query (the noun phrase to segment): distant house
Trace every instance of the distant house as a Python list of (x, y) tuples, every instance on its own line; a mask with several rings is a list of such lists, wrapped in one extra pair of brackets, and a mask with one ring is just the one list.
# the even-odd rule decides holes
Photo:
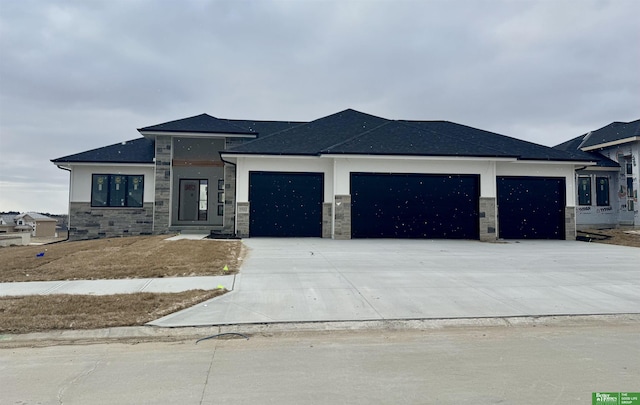
[(14, 220), (15, 215), (0, 215), (0, 233), (6, 233), (15, 232), (15, 228), (16, 224)]
[(177, 232), (203, 231), (240, 236), (354, 238), (456, 238), (489, 241), (500, 239), (575, 239), (575, 169), (599, 165), (597, 156), (555, 149), (447, 121), (390, 120), (349, 109), (308, 122), (231, 120), (204, 114), (139, 129), (141, 138), (51, 160), (55, 165), (70, 172), (69, 223), (70, 239)]
[(640, 120), (630, 122), (614, 122), (606, 126), (582, 135), (556, 146), (556, 149), (565, 151), (596, 160), (598, 165), (581, 167), (576, 172), (577, 228), (596, 227), (640, 226), (640, 218), (638, 202), (640, 147)]
[(54, 237), (56, 234), (56, 229), (57, 221), (54, 219), (38, 213), (29, 212), (27, 213), (19, 214), (14, 219), (16, 223), (16, 228), (26, 227), (25, 229), (29, 230), (34, 237)]

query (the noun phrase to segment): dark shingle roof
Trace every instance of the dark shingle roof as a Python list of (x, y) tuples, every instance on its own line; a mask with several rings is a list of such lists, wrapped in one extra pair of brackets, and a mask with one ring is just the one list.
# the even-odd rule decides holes
[(493, 149), (498, 153), (498, 156), (515, 156), (522, 160), (541, 160), (562, 161), (581, 160), (563, 151), (553, 149), (549, 147), (518, 139), (483, 130), (447, 121), (404, 121), (410, 124), (432, 132), (446, 134), (455, 139), (455, 144), (461, 148), (466, 144), (484, 145)]
[(255, 140), (231, 149), (228, 153), (254, 154), (301, 155), (316, 155), (324, 149), (337, 144), (363, 132), (370, 130), (390, 121), (385, 119), (348, 109), (337, 113), (266, 136), (262, 136)]
[(229, 120), (220, 119), (206, 114), (201, 114), (196, 116), (186, 118), (146, 127), (138, 129), (139, 132), (178, 132), (201, 133), (216, 133), (239, 134), (246, 134), (255, 135), (255, 133), (248, 129), (237, 125)]
[(628, 138), (640, 136), (640, 120), (629, 122), (614, 122), (604, 127), (594, 131), (587, 135), (579, 148), (587, 148)]
[(582, 143), (586, 135), (582, 135), (558, 145), (554, 146), (554, 150), (555, 149), (561, 150), (572, 154), (578, 157), (581, 157), (585, 160), (589, 160), (597, 162), (596, 166), (601, 167), (605, 167), (618, 168), (619, 164), (612, 160), (604, 156), (597, 152), (593, 151), (586, 152), (579, 149), (579, 147)]
[(253, 133), (259, 134), (259, 136), (263, 136), (295, 127), (296, 126), (307, 123), (306, 122), (296, 121), (265, 121), (230, 119), (224, 119), (233, 124), (249, 130)]
[(102, 163), (153, 163), (155, 154), (154, 146), (156, 141), (146, 138), (140, 138), (133, 140), (124, 142), (71, 155), (52, 160), (53, 163), (93, 162)]
[(559, 150), (458, 124), (442, 121), (393, 121), (350, 109), (249, 142), (225, 152), (231, 154), (315, 155), (324, 154), (404, 155), (500, 157), (508, 157), (533, 160), (578, 161), (583, 159)]
[(322, 153), (332, 154), (360, 154), (385, 155), (411, 155), (434, 156), (472, 156), (495, 157), (505, 155), (490, 147), (472, 143), (460, 143), (447, 134), (424, 130), (418, 127), (399, 121), (389, 121), (384, 124), (353, 138), (323, 150)]

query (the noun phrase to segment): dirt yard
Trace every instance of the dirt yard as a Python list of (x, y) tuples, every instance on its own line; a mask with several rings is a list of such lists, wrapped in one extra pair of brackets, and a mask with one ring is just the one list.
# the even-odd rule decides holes
[[(237, 273), (244, 254), (242, 242), (235, 240), (189, 240), (167, 241), (168, 235), (103, 239), (87, 241), (65, 242), (36, 246), (16, 246), (0, 248), (0, 282), (71, 280), (76, 279), (106, 279), (225, 275)], [(227, 290), (194, 290), (178, 293), (142, 293), (105, 296), (75, 295), (28, 296), (20, 297), (0, 297), (0, 333), (25, 333), (61, 329), (92, 329), (109, 327), (142, 325), (155, 319), (225, 293)]]
[[(16, 246), (0, 248), (0, 282), (69, 280), (78, 279), (106, 279), (172, 277), (187, 276), (209, 276), (237, 273), (242, 259), (242, 243), (237, 240), (189, 240), (167, 241), (168, 235), (101, 239), (86, 241), (65, 242), (35, 246)], [(228, 272), (223, 271), (225, 265), (229, 268)]]
[(640, 230), (636, 229), (635, 230), (629, 229), (585, 229), (578, 232), (578, 236), (586, 238), (593, 243), (600, 243), (636, 247), (640, 247)]
[(192, 290), (178, 293), (143, 293), (110, 295), (106, 296), (72, 295), (27, 296), (19, 297), (0, 297), (0, 333), (15, 334), (64, 329), (93, 329), (110, 327), (143, 325), (148, 322), (223, 294), (228, 290)]

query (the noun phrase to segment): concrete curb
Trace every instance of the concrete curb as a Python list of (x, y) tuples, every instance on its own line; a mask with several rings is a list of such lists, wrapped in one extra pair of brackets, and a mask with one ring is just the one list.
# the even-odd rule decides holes
[(588, 326), (605, 326), (613, 324), (636, 324), (640, 322), (640, 314), (598, 314), (594, 315), (560, 315), (507, 317), (429, 319), (356, 321), (312, 322), (245, 324), (195, 327), (164, 328), (149, 326), (122, 327), (88, 330), (63, 330), (14, 335), (8, 334), (0, 335), (0, 348), (23, 347), (40, 347), (60, 345), (110, 343), (136, 343), (158, 341), (173, 341), (194, 340), (213, 335), (227, 333), (239, 333), (250, 336), (254, 335), (269, 336), (281, 333), (293, 333), (357, 331), (370, 331), (435, 330), (451, 328), (522, 327), (555, 326), (571, 327)]

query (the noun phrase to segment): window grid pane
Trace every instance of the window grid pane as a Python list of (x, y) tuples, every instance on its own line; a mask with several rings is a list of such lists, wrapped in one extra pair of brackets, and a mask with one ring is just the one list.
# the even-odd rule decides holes
[(591, 177), (579, 177), (578, 184), (578, 193), (579, 205), (591, 205)]
[(120, 175), (98, 174), (92, 174), (91, 207), (136, 207), (138, 208), (143, 206), (144, 185), (144, 175)]
[(610, 206), (609, 199), (609, 179), (606, 177), (596, 177), (596, 197), (598, 206)]

